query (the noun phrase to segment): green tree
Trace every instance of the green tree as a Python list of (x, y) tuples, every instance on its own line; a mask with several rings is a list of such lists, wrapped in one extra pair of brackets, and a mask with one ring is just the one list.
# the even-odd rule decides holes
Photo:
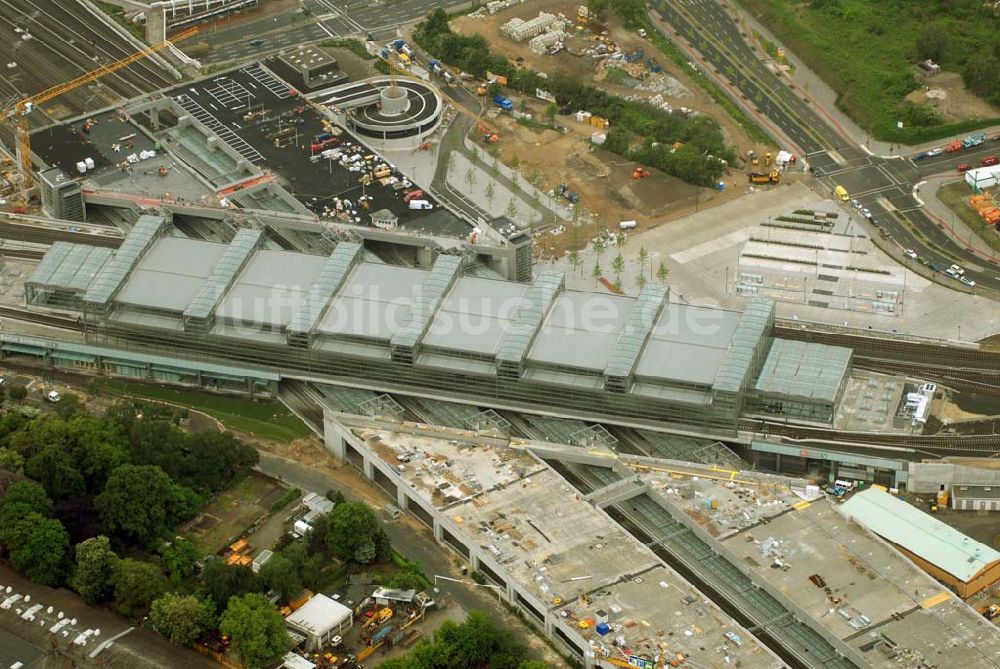
[(665, 264), (661, 261), (659, 264), (656, 274), (657, 278), (661, 283), (665, 283), (667, 278), (669, 274), (669, 271)]
[(600, 265), (600, 261), (595, 261), (592, 271), (592, 276), (595, 280), (599, 280), (603, 275), (603, 271)]
[(607, 246), (605, 241), (601, 238), (593, 240), (592, 245), (594, 250), (597, 255), (597, 259), (599, 263), (601, 257)]
[(175, 538), (172, 542), (163, 546), (160, 552), (165, 566), (172, 582), (177, 584), (194, 573), (196, 568), (195, 564), (202, 556), (196, 545), (191, 541), (181, 538)]
[(616, 278), (616, 282), (619, 282), (621, 274), (624, 270), (625, 266), (624, 258), (620, 252), (615, 257), (612, 262), (612, 268), (615, 274)]
[(568, 252), (568, 259), (574, 271), (578, 271), (578, 269), (581, 263), (579, 251), (575, 249)]
[(369, 564), (377, 559), (384, 559), (388, 556), (390, 548), (389, 540), (374, 512), (366, 504), (359, 502), (348, 502), (335, 506), (327, 517), (326, 543), (337, 558), (346, 561), (350, 560), (362, 564)]
[(192, 643), (206, 631), (212, 628), (216, 622), (212, 604), (203, 601), (192, 595), (183, 595), (175, 593), (167, 593), (154, 601), (151, 608), (150, 617), (154, 628), (176, 644), (186, 646)]
[(931, 59), (940, 63), (945, 57), (949, 44), (949, 38), (948, 33), (944, 27), (938, 23), (934, 23), (925, 27), (916, 40), (915, 45), (918, 57), (921, 59)]
[(558, 112), (558, 106), (554, 103), (550, 102), (545, 109), (545, 114), (550, 124), (554, 124), (555, 118)]
[(76, 497), (83, 493), (85, 489), (84, 479), (72, 454), (64, 448), (56, 445), (48, 445), (27, 460), (25, 464), (25, 472), (28, 476), (42, 484), (50, 498), (56, 501), (71, 497)]
[(108, 537), (101, 535), (85, 540), (75, 546), (76, 566), (69, 583), (86, 602), (92, 604), (106, 600), (112, 595), (114, 578), (119, 558), (111, 548)]
[(27, 394), (27, 388), (23, 385), (18, 384), (10, 387), (9, 395), (11, 400), (19, 402), (26, 398)]
[(285, 627), (285, 621), (278, 611), (262, 594), (250, 593), (230, 600), (221, 620), (220, 631), (231, 639), (233, 647), (246, 666), (250, 669), (266, 667), (290, 648), (291, 642)]
[(66, 392), (61, 395), (60, 401), (55, 406), (55, 413), (63, 419), (67, 419), (84, 410), (84, 407), (79, 397), (74, 393), (70, 392)]
[(51, 514), (54, 505), (43, 488), (37, 482), (26, 480), (21, 480), (10, 485), (0, 500), (0, 532), (19, 517), (31, 512), (36, 512), (43, 515)]
[[(325, 539), (319, 550), (313, 551), (310, 544), (303, 540), (298, 540), (291, 543), (281, 551), (281, 555), (291, 561), (304, 586), (313, 589), (319, 586), (323, 579), (324, 554), (326, 550)], [(322, 537), (325, 533), (317, 531), (310, 533), (310, 541), (315, 537)]]
[(236, 565), (227, 565), (222, 559), (214, 558), (206, 562), (201, 575), (201, 579), (207, 593), (216, 606), (217, 610), (224, 610), (227, 603), (231, 598), (251, 592), (258, 592), (261, 588), (258, 577), (248, 568)]
[(261, 568), (259, 574), (260, 579), (266, 587), (279, 594), (281, 601), (287, 601), (295, 597), (302, 591), (303, 583), (295, 564), (281, 553), (275, 553)]
[(157, 466), (139, 465), (123, 465), (112, 472), (103, 491), (96, 499), (97, 507), (102, 511), (102, 518), (107, 528), (120, 537), (147, 545), (152, 545), (169, 530), (172, 525), (198, 508), (198, 500), (189, 489), (174, 484), (166, 473)]
[(24, 458), (17, 452), (11, 449), (0, 447), (0, 470), (5, 470), (17, 474), (22, 473), (24, 462)]
[(637, 257), (639, 261), (640, 265), (640, 275), (644, 275), (645, 271), (645, 265), (649, 258), (649, 254), (644, 246), (640, 246)]
[(118, 612), (128, 617), (137, 618), (149, 607), (154, 600), (165, 592), (167, 583), (159, 567), (153, 564), (129, 558), (119, 560), (116, 566), (113, 579), (115, 608)]
[(3, 542), (7, 545), (12, 566), (35, 583), (51, 586), (58, 586), (64, 582), (69, 566), (68, 558), (70, 543), (68, 534), (60, 521), (45, 517), (35, 511), (31, 511), (21, 517), (12, 524), (1, 529)]
[(485, 198), (491, 206), (495, 197), (495, 193), (494, 182), (491, 180), (486, 187), (485, 194)]
[(515, 199), (512, 195), (509, 201), (505, 213), (510, 220), (514, 220), (517, 216), (518, 210)]

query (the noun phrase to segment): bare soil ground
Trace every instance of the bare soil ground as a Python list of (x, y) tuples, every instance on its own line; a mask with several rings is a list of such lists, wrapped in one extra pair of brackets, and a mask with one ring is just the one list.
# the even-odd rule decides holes
[(934, 76), (921, 75), (917, 76), (925, 88), (910, 93), (905, 99), (916, 104), (926, 104), (939, 112), (947, 123), (979, 118), (995, 118), (1000, 116), (1000, 109), (969, 92), (964, 85), (960, 74), (952, 72), (942, 72)]
[[(746, 176), (738, 166), (722, 177), (724, 191), (695, 187), (656, 170), (648, 179), (632, 180), (632, 171), (638, 164), (594, 147), (589, 138), (598, 129), (578, 121), (572, 116), (556, 116), (556, 122), (570, 129), (567, 134), (525, 127), (507, 115), (495, 119), (502, 133), (495, 149), (506, 164), (518, 163), (521, 175), (540, 177), (539, 187), (548, 191), (565, 182), (578, 196), (591, 221), (568, 227), (565, 233), (547, 236), (536, 246), (543, 257), (558, 257), (570, 249), (581, 248), (604, 228), (615, 229), (621, 220), (637, 220), (639, 231), (689, 214), (701, 208), (713, 206), (741, 197), (747, 190)], [(539, 0), (481, 18), (460, 17), (450, 21), (453, 31), (463, 34), (483, 34), (494, 52), (545, 74), (564, 73), (618, 95), (638, 99), (648, 99), (658, 95), (675, 109), (685, 107), (710, 116), (720, 124), (727, 142), (737, 147), (741, 156), (753, 149), (762, 154), (775, 148), (754, 144), (746, 134), (684, 71), (658, 52), (650, 42), (625, 29), (616, 17), (610, 17), (604, 25), (591, 23), (588, 30), (574, 34), (566, 43), (567, 50), (553, 56), (532, 54), (527, 42), (513, 42), (500, 34), (500, 27), (514, 16), (529, 20), (541, 11), (575, 17), (579, 3), (565, 0)], [(627, 54), (641, 47), (664, 71), (647, 77), (641, 82), (610, 75), (591, 58), (572, 54), (594, 44), (593, 35), (607, 29), (611, 41)], [(543, 121), (547, 102), (528, 97), (526, 111)]]

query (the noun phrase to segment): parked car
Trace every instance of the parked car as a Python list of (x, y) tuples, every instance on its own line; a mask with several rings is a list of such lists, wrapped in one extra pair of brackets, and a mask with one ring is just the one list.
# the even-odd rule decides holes
[(957, 165), (957, 170), (961, 173), (969, 170), (972, 169), (972, 165), (968, 163), (961, 163)]
[(1000, 158), (994, 155), (990, 155), (982, 159), (981, 163), (983, 167), (996, 165), (1000, 162)]
[(865, 218), (870, 220), (872, 217), (871, 211), (867, 208), (863, 207), (860, 210), (860, 212)]
[(904, 251), (904, 255), (909, 258), (913, 259), (917, 259), (918, 255), (913, 249), (907, 249)]
[(939, 147), (940, 148), (935, 148), (928, 151), (927, 152), (927, 157), (932, 157), (940, 155), (944, 152), (944, 149)]
[(862, 207), (861, 203), (857, 200), (855, 199), (851, 199), (849, 203), (850, 205), (856, 209), (860, 209)]
[(965, 270), (956, 264), (952, 264), (949, 269), (953, 270), (953, 271), (959, 275), (963, 275), (965, 272)]
[(46, 395), (46, 399), (50, 402), (55, 403), (59, 402), (61, 399), (61, 394), (58, 392), (53, 390)]
[(959, 279), (962, 283), (970, 287), (975, 287), (976, 283), (975, 281), (965, 276), (961, 276)]

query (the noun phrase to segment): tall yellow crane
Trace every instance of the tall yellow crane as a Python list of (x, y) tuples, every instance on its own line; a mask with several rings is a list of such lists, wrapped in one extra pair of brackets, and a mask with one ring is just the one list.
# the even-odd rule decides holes
[(174, 42), (184, 40), (198, 32), (198, 28), (194, 27), (180, 33), (173, 38), (145, 48), (110, 64), (104, 65), (67, 82), (62, 83), (20, 100), (3, 115), (16, 121), (17, 158), (22, 179), (22, 190), (26, 191), (34, 185), (34, 178), (30, 144), (28, 116), (35, 106), (44, 103), (72, 90), (92, 82), (147, 57)]

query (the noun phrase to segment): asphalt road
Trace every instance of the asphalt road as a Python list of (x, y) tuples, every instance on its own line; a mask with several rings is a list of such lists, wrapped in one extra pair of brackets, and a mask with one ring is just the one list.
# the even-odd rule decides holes
[[(304, 5), (309, 11), (290, 12), (279, 16), (268, 15), (252, 21), (236, 22), (230, 28), (224, 23), (215, 25), (201, 35), (202, 39), (218, 46), (209, 54), (198, 58), (205, 64), (215, 64), (257, 58), (295, 46), (351, 36), (365, 38), (370, 35), (377, 40), (390, 39), (404, 25), (420, 20), (430, 11), (440, 6), (447, 10), (466, 4), (469, 0), (454, 0), (443, 2), (431, 0), (305, 0)], [(255, 39), (263, 39), (263, 44), (253, 46), (250, 42)]]
[[(978, 285), (976, 290), (989, 289), (1000, 293), (1000, 267), (955, 243), (927, 213), (915, 195), (914, 188), (930, 171), (951, 171), (960, 160), (928, 159), (926, 167), (903, 157), (884, 158), (869, 154), (819, 114), (802, 95), (770, 71), (744, 39), (737, 24), (715, 0), (682, 0), (678, 2), (655, 0), (650, 4), (667, 24), (665, 34), (674, 41), (684, 43), (697, 51), (711, 70), (707, 74), (738, 90), (745, 101), (754, 107), (794, 144), (815, 171), (817, 184), (831, 192), (838, 184), (872, 211), (882, 234), (898, 244), (900, 260), (902, 249), (915, 249), (922, 258), (946, 267), (954, 262), (962, 265)], [(963, 159), (975, 156), (970, 150)], [(944, 284), (949, 285), (950, 279), (942, 277)]]

